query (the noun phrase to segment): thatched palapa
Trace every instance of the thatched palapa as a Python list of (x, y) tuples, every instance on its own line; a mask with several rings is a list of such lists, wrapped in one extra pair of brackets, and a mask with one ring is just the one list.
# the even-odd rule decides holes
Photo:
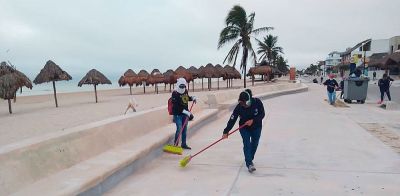
[(172, 70), (171, 69), (167, 70), (164, 74), (163, 72), (164, 79), (165, 89), (166, 91), (166, 85), (169, 84), (170, 88), (169, 92), (170, 91), (171, 93), (171, 88), (172, 84), (176, 83), (177, 81), (177, 76), (175, 72)]
[(51, 82), (53, 83), (53, 88), (55, 101), (56, 107), (58, 107), (58, 103), (57, 100), (55, 82), (58, 81), (67, 80), (67, 81), (72, 79), (72, 78), (68, 73), (63, 70), (56, 64), (52, 61), (51, 60), (47, 61), (44, 67), (36, 77), (33, 82), (36, 84)]
[(100, 72), (95, 69), (92, 69), (84, 76), (78, 84), (78, 85), (80, 88), (83, 84), (92, 85), (94, 86), (95, 93), (95, 97), (96, 103), (98, 102), (97, 95), (97, 91), (96, 86), (100, 84), (112, 84), (110, 80)]
[(137, 83), (138, 77), (138, 76), (133, 70), (129, 69), (123, 74), (125, 75), (121, 76), (118, 82), (120, 86), (122, 86), (129, 85), (130, 89), (130, 93), (132, 96), (132, 86)]
[(12, 112), (11, 103), (11, 99), (17, 100), (16, 99), (16, 91), (24, 86), (30, 89), (32, 89), (32, 84), (30, 80), (26, 75), (21, 72), (20, 72), (5, 62), (0, 63), (0, 98), (2, 98), (6, 100), (8, 100), (9, 110), (10, 115)]
[(149, 76), (147, 80), (147, 83), (153, 85), (155, 85), (155, 90), (158, 95), (158, 85), (156, 84), (161, 83), (165, 82), (164, 81), (164, 77), (161, 72), (157, 69), (154, 69)]
[(195, 82), (194, 84), (194, 79), (199, 78), (199, 71), (196, 67), (192, 66), (187, 70), (192, 74), (193, 79), (192, 88), (193, 93), (194, 92), (194, 88)]
[(138, 82), (137, 80), (136, 86), (141, 85), (143, 85), (144, 90), (144, 94), (146, 92), (145, 90), (145, 86), (149, 84), (146, 84), (147, 78), (148, 78), (150, 74), (145, 70), (141, 70), (140, 72), (139, 70), (138, 77)]

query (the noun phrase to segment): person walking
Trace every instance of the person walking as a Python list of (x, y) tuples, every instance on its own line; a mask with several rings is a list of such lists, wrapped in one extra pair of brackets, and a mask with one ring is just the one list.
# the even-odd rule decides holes
[[(188, 110), (188, 102), (192, 100), (195, 104), (196, 102), (196, 97), (194, 96), (190, 96), (188, 95), (187, 84), (186, 80), (183, 78), (178, 78), (177, 81), (175, 90), (172, 93), (172, 101), (173, 121), (175, 122), (176, 126), (176, 130), (174, 142), (176, 144), (182, 127), (186, 119), (186, 118), (190, 118), (187, 120), (192, 120), (194, 118), (193, 114), (189, 111)], [(188, 122), (187, 123), (183, 129), (181, 135), (181, 147), (185, 149), (192, 149), (187, 144), (186, 140), (186, 136), (187, 132)]]
[(381, 100), (377, 103), (380, 104), (383, 102), (384, 98), (384, 97), (385, 92), (388, 98), (390, 102), (391, 101), (391, 97), (390, 92), (391, 81), (395, 81), (391, 78), (385, 73), (381, 79), (379, 79), (378, 84), (380, 90), (381, 96)]
[(265, 116), (264, 107), (262, 102), (260, 99), (252, 97), (252, 93), (250, 89), (246, 89), (245, 91), (241, 92), (239, 96), (238, 103), (235, 108), (227, 123), (227, 125), (223, 132), (222, 138), (226, 139), (230, 130), (231, 130), (236, 122), (238, 117), (240, 117), (239, 124), (240, 126), (247, 125), (239, 130), (242, 138), (243, 144), (243, 150), (245, 161), (246, 166), (250, 173), (254, 172), (256, 169), (253, 162), (255, 154), (257, 150), (258, 145), (261, 134), (262, 126), (262, 121)]
[(327, 79), (323, 84), (328, 87), (327, 88), (328, 100), (331, 105), (334, 105), (336, 100), (336, 93), (335, 89), (339, 86), (337, 82), (334, 78), (334, 75), (332, 74), (330, 74), (329, 77), (328, 81)]
[(373, 74), (373, 81), (377, 80), (376, 79), (376, 71), (374, 71)]
[(321, 85), (323, 82), (323, 76), (322, 75), (320, 79), (321, 83), (320, 81)]
[(341, 94), (340, 95), (340, 99), (343, 99), (344, 93), (344, 82), (345, 78), (343, 77), (340, 83)]

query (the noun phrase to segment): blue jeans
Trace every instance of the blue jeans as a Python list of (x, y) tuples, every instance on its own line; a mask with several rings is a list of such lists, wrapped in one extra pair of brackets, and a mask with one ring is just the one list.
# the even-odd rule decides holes
[(257, 150), (258, 145), (261, 133), (262, 126), (258, 128), (250, 130), (245, 128), (239, 130), (243, 140), (243, 151), (244, 153), (246, 166), (249, 167), (249, 165), (253, 164), (253, 162), (254, 156)]
[(336, 95), (336, 91), (333, 91), (331, 94), (328, 90), (327, 94), (328, 92), (328, 99), (330, 104), (335, 103)]
[[(188, 117), (186, 115), (182, 114), (180, 115), (175, 115), (174, 114), (173, 119), (176, 125), (176, 131), (175, 135), (174, 144), (175, 144), (177, 140), (182, 127), (184, 122)], [(188, 123), (187, 123), (185, 127), (182, 132), (182, 134), (180, 138), (182, 142), (181, 141), (181, 146), (186, 146), (186, 135)]]

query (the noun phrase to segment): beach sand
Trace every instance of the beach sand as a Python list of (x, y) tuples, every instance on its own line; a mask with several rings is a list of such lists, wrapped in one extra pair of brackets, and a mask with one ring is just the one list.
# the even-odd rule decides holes
[[(8, 104), (6, 100), (0, 101), (0, 146), (2, 146), (37, 136), (60, 131), (66, 129), (116, 116), (123, 115), (127, 106), (130, 97), (129, 92), (129, 87), (124, 87), (120, 89), (98, 91), (98, 97), (99, 103), (95, 103), (94, 92), (61, 93), (57, 94), (59, 108), (55, 107), (53, 94), (32, 96), (17, 97), (17, 102), (12, 104), (13, 114), (8, 114)], [(159, 85), (160, 94), (155, 94), (154, 87), (150, 86), (146, 87), (146, 94), (143, 94), (143, 87), (140, 86), (132, 89), (134, 96), (138, 103), (137, 111), (141, 111), (161, 106), (166, 106), (168, 98), (170, 97), (169, 86), (167, 86), (167, 91), (164, 91), (164, 85)], [(196, 83), (194, 94), (191, 90), (189, 94), (197, 96), (201, 101), (205, 101), (207, 96), (210, 92), (206, 89), (208, 84), (204, 84), (205, 91), (201, 91), (201, 83)], [(242, 88), (243, 84), (243, 80), (234, 80), (234, 88)], [(220, 83), (220, 90), (226, 90), (226, 82), (221, 80)], [(270, 85), (275, 83), (269, 83), (259, 82), (255, 85)], [(212, 85), (213, 88), (211, 92), (217, 89), (217, 85), (214, 81)], [(247, 87), (251, 87), (250, 80)], [(130, 109), (128, 113), (133, 112)], [(166, 109), (166, 116), (168, 114)]]

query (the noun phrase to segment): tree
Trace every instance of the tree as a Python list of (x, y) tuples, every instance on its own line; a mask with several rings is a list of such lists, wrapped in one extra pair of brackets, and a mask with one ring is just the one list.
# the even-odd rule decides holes
[(262, 54), (259, 60), (263, 60), (267, 59), (269, 63), (269, 65), (273, 66), (276, 65), (276, 60), (278, 60), (279, 55), (282, 54), (283, 54), (283, 48), (278, 46), (277, 45), (278, 37), (276, 36), (271, 35), (267, 35), (264, 39), (263, 41), (257, 40), (258, 42), (259, 47), (257, 53), (258, 54)]
[(281, 56), (278, 56), (276, 63), (278, 69), (283, 72), (286, 73), (289, 71), (289, 65), (287, 64), (287, 60), (283, 59), (285, 58)]
[(227, 26), (221, 30), (218, 45), (218, 49), (229, 43), (234, 42), (232, 47), (225, 58), (223, 62), (233, 63), (235, 67), (238, 54), (241, 48), (242, 50), (242, 57), (240, 67), (243, 71), (244, 75), (244, 88), (246, 88), (246, 70), (249, 53), (253, 60), (254, 66), (256, 62), (256, 54), (253, 49), (251, 42), (252, 35), (256, 35), (259, 33), (268, 31), (274, 29), (271, 27), (265, 27), (254, 29), (254, 22), (255, 14), (254, 12), (249, 15), (248, 16), (246, 12), (240, 5), (235, 5), (229, 12), (225, 20)]

